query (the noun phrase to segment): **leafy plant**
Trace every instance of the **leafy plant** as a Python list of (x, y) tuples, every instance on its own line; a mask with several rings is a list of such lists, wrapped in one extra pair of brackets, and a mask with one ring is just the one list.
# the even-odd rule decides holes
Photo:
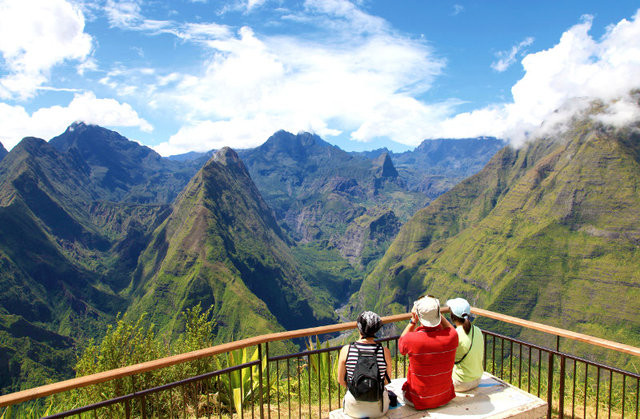
[[(309, 365), (311, 370), (315, 377), (320, 377), (321, 381), (330, 383), (337, 375), (338, 363), (336, 358), (332, 364), (330, 352), (323, 352), (316, 354), (309, 355)], [(330, 345), (328, 341), (324, 343), (320, 342), (318, 337), (316, 336), (315, 348), (310, 336), (305, 344), (308, 351), (326, 349), (330, 347)]]
[[(251, 367), (241, 368), (219, 377), (219, 397), (221, 402), (227, 406), (230, 413), (232, 408), (237, 412), (241, 411), (243, 407), (258, 399), (260, 390), (260, 374), (263, 378), (262, 383), (262, 393), (266, 396), (268, 388), (272, 394), (277, 389), (278, 383), (278, 378), (273, 371), (269, 373), (269, 380), (270, 388), (266, 387), (267, 379), (267, 358), (265, 353), (258, 367)], [(257, 347), (254, 351), (252, 355), (249, 355), (248, 348), (241, 349), (227, 353), (227, 367), (232, 367), (253, 362), (258, 360), (259, 353)], [(217, 357), (215, 361), (218, 370), (223, 369), (223, 365)]]

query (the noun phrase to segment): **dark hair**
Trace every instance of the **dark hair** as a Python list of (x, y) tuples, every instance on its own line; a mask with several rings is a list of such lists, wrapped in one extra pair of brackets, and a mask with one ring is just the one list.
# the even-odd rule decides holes
[(463, 327), (464, 330), (467, 335), (470, 333), (471, 329), (471, 323), (467, 315), (463, 315), (463, 319), (457, 316), (452, 313), (450, 313), (451, 318), (454, 323), (456, 322), (461, 323), (462, 323)]
[(376, 313), (369, 311), (365, 311), (359, 315), (356, 321), (359, 330), (362, 336), (366, 338), (371, 337), (375, 337), (375, 335), (379, 330), (382, 326), (382, 322), (380, 317)]

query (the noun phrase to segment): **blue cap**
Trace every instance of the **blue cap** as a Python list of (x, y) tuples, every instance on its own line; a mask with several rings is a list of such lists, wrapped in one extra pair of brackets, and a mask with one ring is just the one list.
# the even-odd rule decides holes
[(446, 302), (446, 305), (449, 307), (452, 314), (459, 318), (463, 318), (467, 317), (471, 321), (474, 319), (471, 315), (471, 308), (467, 300), (460, 298), (454, 298), (456, 299), (451, 299)]

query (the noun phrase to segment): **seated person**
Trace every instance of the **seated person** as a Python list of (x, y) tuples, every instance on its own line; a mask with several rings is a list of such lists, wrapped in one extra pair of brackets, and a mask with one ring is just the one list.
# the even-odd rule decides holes
[(406, 382), (402, 387), (405, 401), (419, 410), (438, 407), (447, 403), (455, 397), (455, 393), (452, 380), (452, 373), (458, 341), (458, 335), (450, 323), (441, 315), (439, 301), (431, 296), (425, 296), (416, 301), (412, 310), (412, 318), (399, 339), (399, 351), (404, 355), (409, 354), (409, 365)]
[(450, 309), (450, 313), (452, 322), (456, 327), (459, 341), (455, 359), (455, 363), (452, 375), (455, 391), (460, 392), (468, 391), (478, 386), (483, 372), (482, 362), (484, 354), (484, 343), (482, 331), (476, 326), (471, 324), (473, 320), (469, 303), (464, 298), (456, 298), (447, 301), (447, 305)]
[[(346, 415), (356, 418), (374, 418), (386, 415), (389, 407), (389, 399), (388, 392), (383, 386), (389, 382), (389, 374), (391, 366), (391, 355), (387, 348), (374, 341), (376, 334), (382, 326), (382, 319), (375, 313), (368, 310), (359, 315), (356, 322), (360, 335), (360, 339), (349, 345), (344, 345), (339, 354), (337, 377), (339, 384), (348, 389), (343, 400), (343, 410)], [(361, 370), (360, 362), (366, 362), (366, 358), (376, 363), (379, 376), (378, 381), (381, 387), (377, 401), (371, 401), (357, 400), (350, 389), (355, 389), (353, 380), (355, 369)]]

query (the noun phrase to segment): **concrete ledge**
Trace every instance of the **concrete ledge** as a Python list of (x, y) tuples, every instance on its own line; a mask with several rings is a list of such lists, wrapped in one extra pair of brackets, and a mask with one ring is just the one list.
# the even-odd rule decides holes
[[(507, 418), (532, 419), (545, 417), (547, 412), (547, 403), (543, 400), (511, 385), (485, 372), (482, 377), (479, 387), (466, 393), (457, 393), (455, 398), (447, 404), (438, 408), (420, 411), (406, 405), (401, 388), (406, 379), (395, 379), (386, 387), (398, 396), (399, 407), (390, 409), (383, 418), (409, 418), (413, 419), (424, 418), (436, 418), (441, 419), (458, 417), (479, 418), (490, 418), (494, 419)], [(338, 409), (331, 412), (329, 418), (334, 419), (352, 419), (343, 413), (342, 409)]]

